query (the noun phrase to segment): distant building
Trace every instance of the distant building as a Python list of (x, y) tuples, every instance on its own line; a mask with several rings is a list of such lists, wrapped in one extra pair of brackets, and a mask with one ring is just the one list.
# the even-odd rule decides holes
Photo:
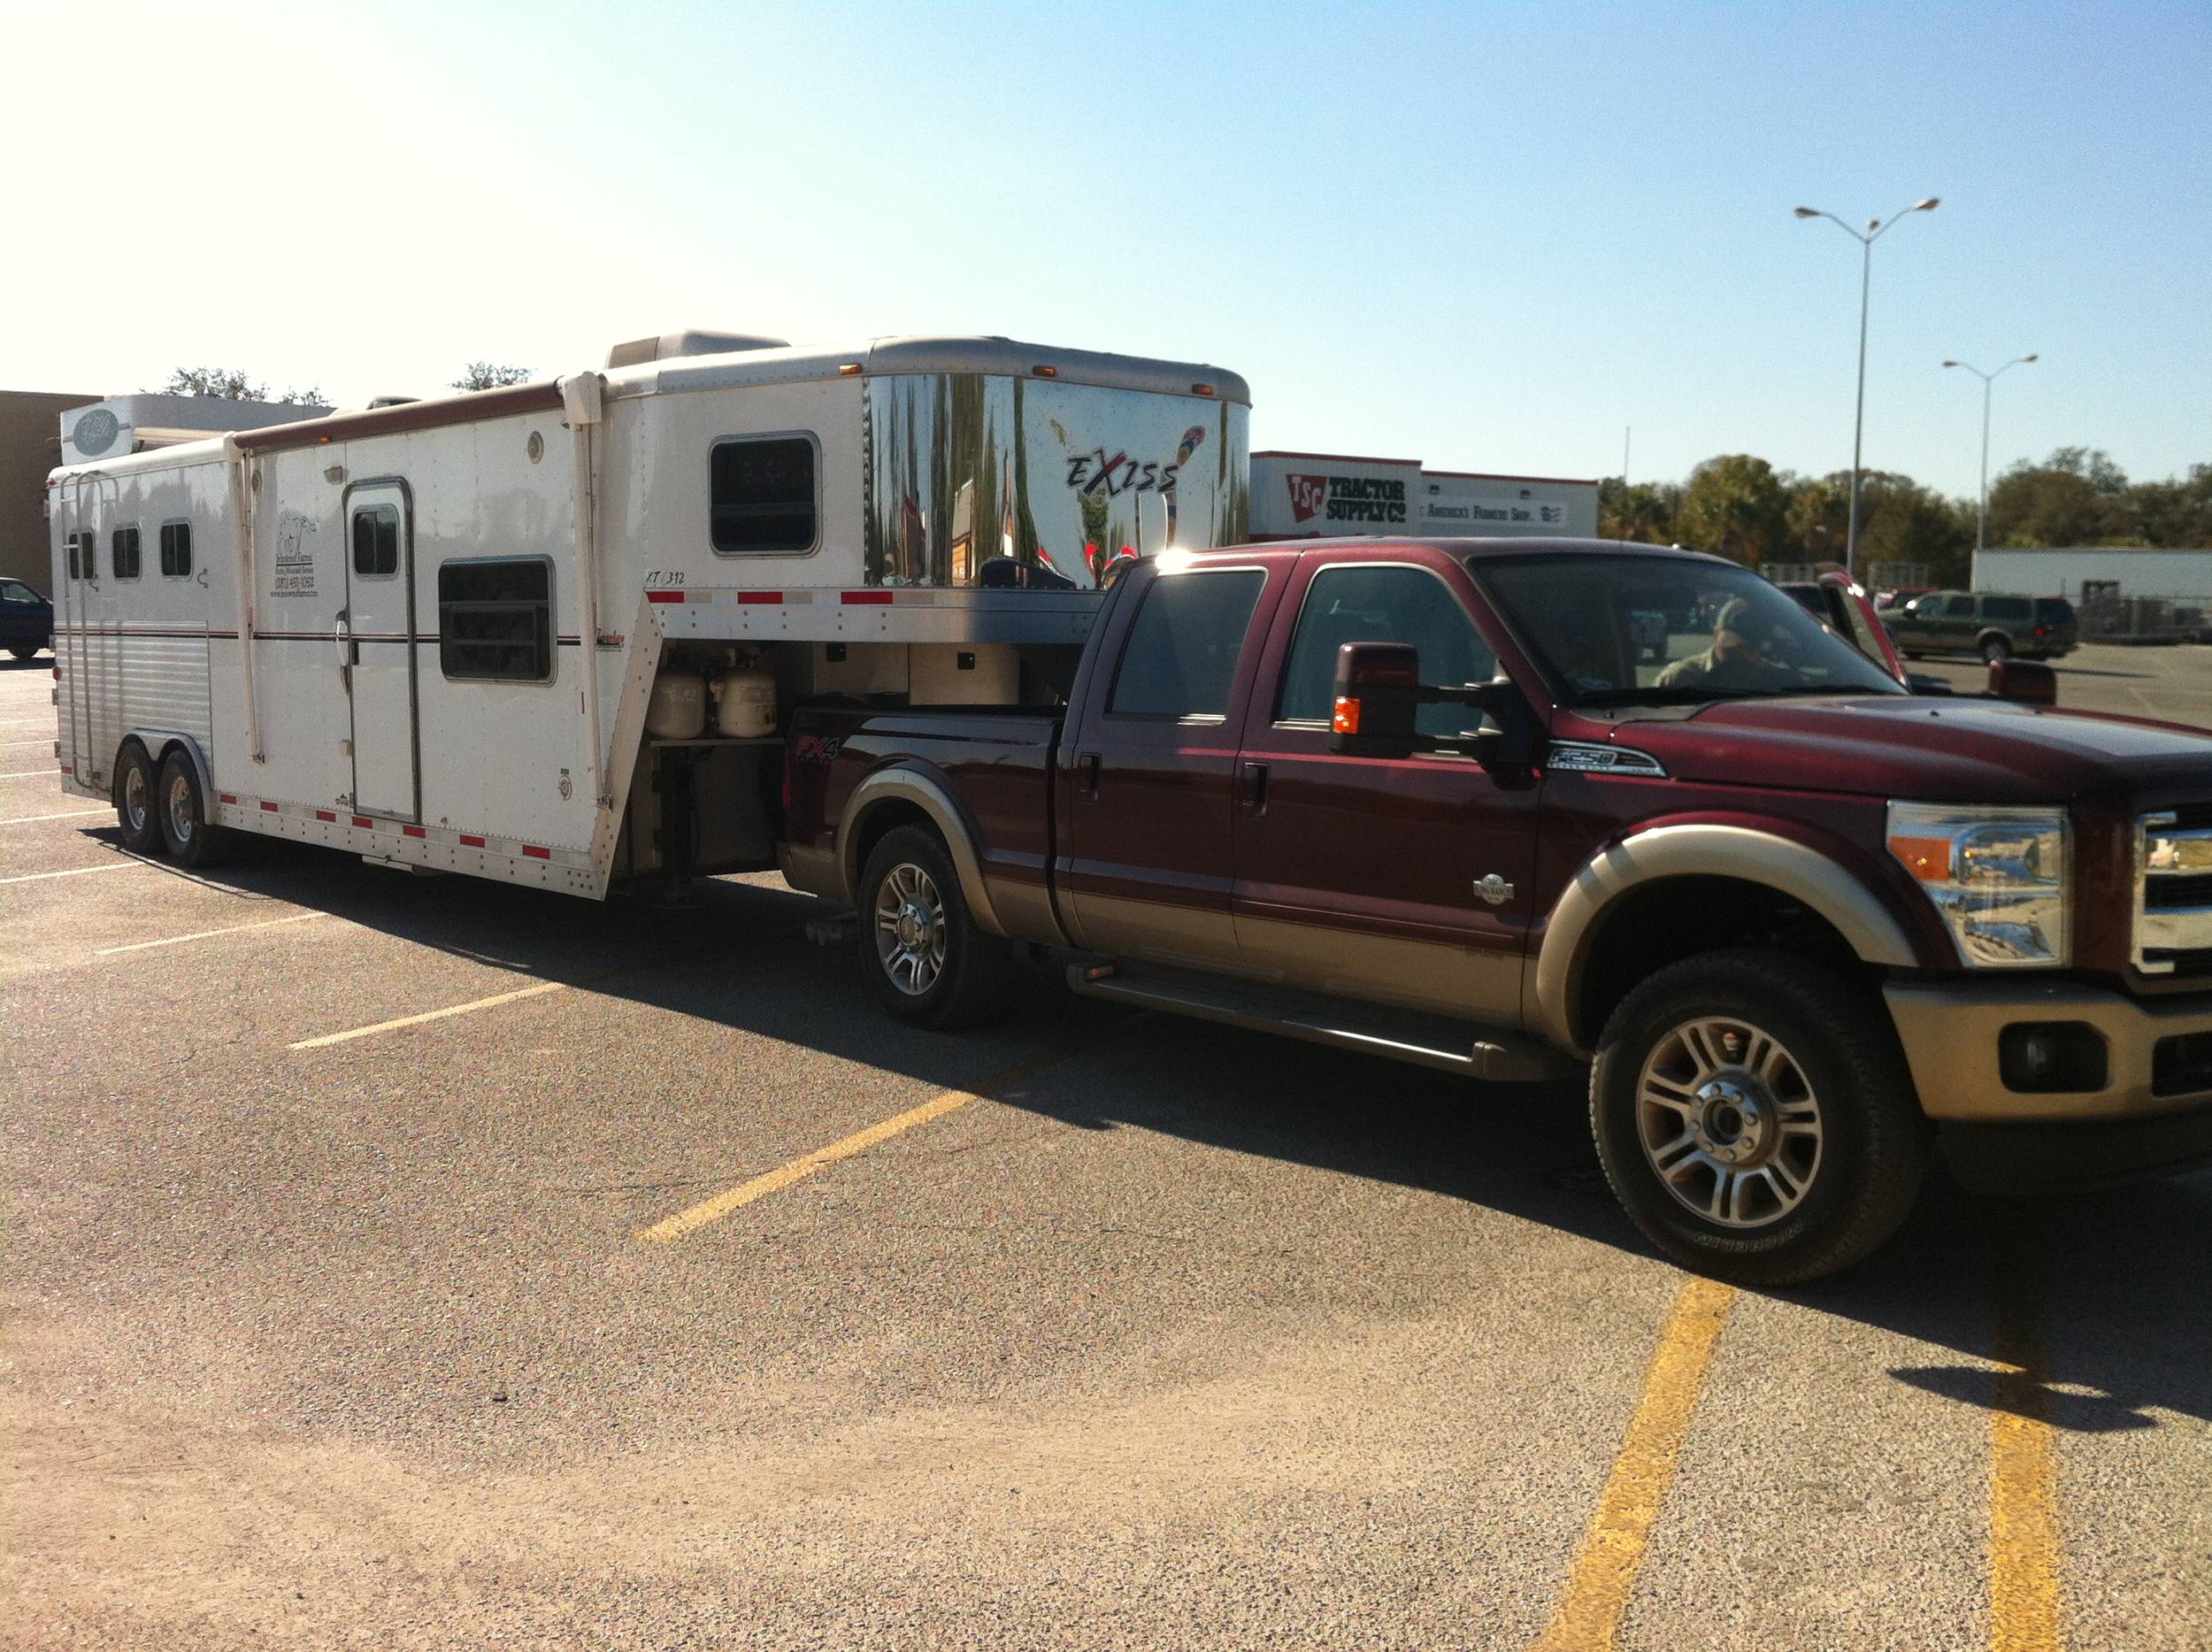
[(1594, 480), (1425, 470), (1419, 462), (1272, 450), (1250, 455), (1250, 537), (1255, 541), (1357, 535), (1595, 537), (1598, 531), (1598, 483)]
[(93, 399), (83, 394), (0, 391), (0, 577), (21, 580), (42, 593), (49, 592), (50, 575), (44, 507), (46, 474), (61, 461), (56, 419), (66, 411)]
[(2079, 602), (2085, 595), (2123, 598), (2159, 597), (2212, 601), (2212, 549), (2168, 549), (2083, 547), (2040, 549), (1991, 548), (1980, 552), (1975, 588), (1983, 591), (2062, 596)]

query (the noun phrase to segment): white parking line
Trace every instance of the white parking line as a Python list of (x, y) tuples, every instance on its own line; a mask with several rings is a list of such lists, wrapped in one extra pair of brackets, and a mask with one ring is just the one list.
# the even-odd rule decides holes
[(132, 869), (133, 867), (153, 866), (157, 863), (134, 858), (126, 858), (109, 864), (0, 878), (0, 886), (10, 884)]
[(227, 934), (327, 918), (333, 915), (323, 912), (307, 912), (280, 918), (228, 926), (182, 935), (96, 949), (92, 956), (101, 957), (173, 946)]
[(95, 815), (106, 815), (112, 811), (104, 807), (4, 819), (0, 819), (0, 826), (4, 826)]
[(0, 741), (0, 747), (19, 747), (50, 746), (54, 742), (50, 740), (30, 739), (25, 740)]
[(59, 768), (52, 768), (0, 773), (0, 780), (20, 778), (31, 778), (57, 775), (60, 772)]

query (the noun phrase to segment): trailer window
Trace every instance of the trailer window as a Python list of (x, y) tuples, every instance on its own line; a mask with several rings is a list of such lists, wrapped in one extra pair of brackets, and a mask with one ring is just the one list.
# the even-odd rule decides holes
[(67, 576), (73, 581), (96, 578), (96, 536), (88, 531), (70, 534), (65, 540)]
[(183, 521), (164, 523), (160, 528), (159, 547), (160, 571), (165, 577), (183, 578), (191, 575), (193, 565), (190, 524)]
[(446, 678), (458, 680), (544, 681), (554, 674), (550, 562), (544, 558), (501, 558), (449, 562), (439, 566), (440, 665)]
[(710, 539), (715, 552), (726, 555), (811, 551), (817, 541), (816, 447), (811, 437), (800, 435), (720, 441), (710, 453)]
[(134, 526), (115, 530), (111, 536), (111, 569), (117, 580), (135, 580), (141, 578), (142, 567), (141, 536), (139, 528)]
[(400, 519), (396, 506), (380, 504), (355, 511), (351, 521), (353, 570), (356, 575), (367, 578), (396, 578), (399, 568)]
[(1254, 569), (1183, 573), (1160, 577), (1145, 595), (1120, 660), (1108, 708), (1109, 715), (1162, 719), (1225, 718), (1233, 680), (1255, 604), (1265, 581), (1263, 571)]

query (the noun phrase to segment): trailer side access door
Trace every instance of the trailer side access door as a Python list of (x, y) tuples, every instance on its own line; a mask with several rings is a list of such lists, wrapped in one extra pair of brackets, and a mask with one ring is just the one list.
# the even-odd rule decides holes
[(395, 478), (357, 484), (348, 492), (347, 606), (339, 618), (339, 647), (350, 692), (353, 807), (359, 811), (412, 822), (419, 818), (418, 702), (411, 503), (406, 485)]

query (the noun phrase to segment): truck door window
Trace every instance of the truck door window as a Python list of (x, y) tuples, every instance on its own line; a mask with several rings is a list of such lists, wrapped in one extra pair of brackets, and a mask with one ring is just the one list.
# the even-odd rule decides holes
[(721, 440), (711, 448), (710, 468), (710, 526), (712, 548), (718, 554), (802, 553), (814, 549), (818, 535), (816, 443), (810, 435)]
[[(1285, 669), (1276, 720), (1326, 726), (1332, 714), (1337, 650), (1347, 642), (1382, 642), (1411, 644), (1419, 651), (1422, 680), (1426, 684), (1456, 686), (1490, 681), (1496, 670), (1495, 657), (1446, 584), (1426, 568), (1356, 564), (1325, 569), (1316, 574), (1308, 588)], [(1480, 718), (1463, 707), (1439, 703), (1418, 708), (1416, 725), (1425, 734), (1459, 734)]]
[(1261, 569), (1231, 569), (1158, 576), (1145, 595), (1122, 655), (1106, 712), (1110, 716), (1179, 720), (1225, 718), (1236, 665), (1265, 575)]
[(399, 568), (399, 512), (395, 505), (379, 504), (355, 511), (351, 519), (353, 569), (356, 575), (369, 578), (396, 578)]
[(550, 597), (551, 565), (547, 557), (475, 559), (444, 563), (438, 571), (441, 669), (447, 679), (543, 681), (552, 678), (554, 649)]

